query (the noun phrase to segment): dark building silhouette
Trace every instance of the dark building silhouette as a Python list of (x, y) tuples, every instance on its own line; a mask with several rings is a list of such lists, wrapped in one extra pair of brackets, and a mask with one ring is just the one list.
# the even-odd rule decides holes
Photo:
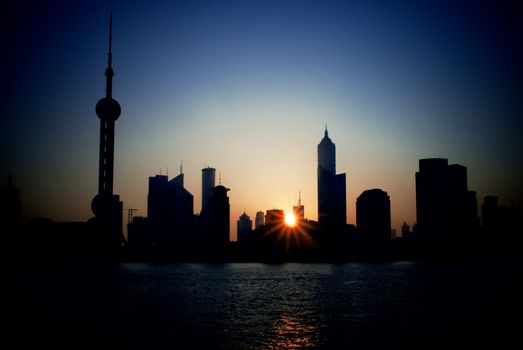
[(337, 174), (335, 179), (336, 185), (336, 224), (340, 227), (346, 225), (347, 221), (346, 206), (346, 174), (345, 173), (341, 174)]
[(391, 214), (390, 199), (387, 193), (380, 189), (365, 190), (357, 199), (356, 206), (356, 224), (357, 228), (366, 241), (375, 242), (386, 242), (390, 240), (391, 236)]
[(230, 239), (230, 207), (229, 200), (227, 193), (229, 189), (221, 185), (221, 178), (219, 186), (215, 186), (216, 169), (207, 167), (202, 170), (202, 209), (201, 214), (197, 217), (198, 225), (198, 229), (200, 240), (199, 245), (203, 253), (216, 257), (224, 252), (229, 245)]
[(296, 221), (298, 225), (303, 222), (304, 218), (304, 207), (301, 203), (301, 192), (299, 195), (298, 205), (297, 206), (293, 206), (293, 213), (296, 219)]
[(95, 217), (96, 228), (106, 234), (110, 245), (114, 247), (120, 247), (124, 241), (122, 227), (123, 204), (119, 199), (118, 195), (113, 194), (114, 145), (115, 129), (115, 123), (121, 113), (121, 108), (119, 104), (112, 96), (112, 81), (114, 74), (112, 67), (112, 14), (110, 18), (109, 37), (108, 66), (105, 72), (106, 80), (106, 96), (98, 101), (96, 108), (96, 113), (100, 120), (99, 174), (99, 182), (98, 193), (92, 201), (91, 207)]
[(520, 250), (523, 244), (523, 238), (521, 235), (521, 219), (518, 219), (518, 215), (517, 211), (512, 205), (510, 207), (499, 205), (498, 201), (498, 197), (492, 196), (486, 196), (482, 205), (482, 223), (481, 227), (484, 238), (489, 242), (496, 242), (497, 245), (502, 244), (501, 249), (505, 252), (511, 252), (521, 255)]
[(416, 174), (416, 198), (417, 220), (417, 230), (423, 239), (434, 240), (463, 239), (466, 235), (474, 233), (478, 228), (477, 204), (474, 192), (467, 190), (467, 168), (458, 164), (448, 165), (447, 159), (435, 158), (433, 159), (420, 159), (419, 164), (419, 170)]
[(11, 259), (22, 256), (16, 251), (21, 248), (25, 248), (21, 239), (23, 235), (21, 232), (22, 224), (22, 204), (20, 198), (20, 192), (13, 184), (11, 175), (9, 175), (7, 185), (0, 187), (0, 259)]
[(128, 241), (127, 247), (135, 251), (143, 251), (147, 250), (151, 248), (155, 239), (154, 238), (149, 219), (141, 216), (135, 216), (130, 224), (128, 222), (127, 243)]
[(245, 242), (247, 239), (249, 234), (252, 230), (252, 221), (248, 215), (244, 212), (239, 218), (237, 222), (237, 234), (238, 242), (241, 243)]
[(207, 167), (202, 170), (202, 206), (201, 213), (208, 209), (209, 202), (212, 195), (212, 191), (215, 186), (216, 168)]
[(13, 184), (11, 175), (9, 175), (7, 185), (2, 187), (0, 190), (0, 224), (2, 225), (3, 229), (7, 231), (7, 233), (11, 234), (13, 230), (17, 229), (21, 223), (22, 217), (22, 204), (20, 198), (20, 192)]
[(465, 228), (474, 231), (472, 232), (477, 232), (481, 226), (480, 219), (478, 212), (478, 208), (477, 195), (476, 191), (467, 191), (466, 211)]
[(405, 222), (404, 221), (401, 227), (401, 232), (402, 238), (410, 238), (411, 234), (410, 228), (408, 224)]
[(147, 206), (148, 217), (151, 227), (151, 231), (153, 243), (166, 247), (177, 249), (182, 249), (190, 243), (193, 220), (193, 195), (184, 188), (184, 175), (183, 173), (168, 181), (168, 176), (158, 175), (149, 178), (148, 208)]
[(280, 209), (272, 209), (266, 211), (265, 220), (265, 226), (283, 226), (284, 224), (284, 220), (285, 216), (284, 215), (284, 211)]
[(220, 184), (212, 189), (212, 194), (209, 200), (208, 210), (202, 213), (208, 223), (207, 230), (207, 241), (211, 246), (211, 250), (221, 250), (226, 248), (230, 241), (230, 209), (229, 198), (226, 193), (230, 190)]
[(492, 232), (494, 232), (500, 223), (499, 212), (498, 197), (494, 196), (485, 196), (484, 201), (482, 205), (482, 228)]
[(258, 229), (265, 224), (264, 218), (264, 214), (263, 211), (259, 211), (256, 213), (255, 222), (255, 229)]
[(345, 174), (336, 175), (335, 154), (335, 145), (329, 137), (327, 129), (325, 129), (324, 137), (318, 146), (318, 221), (320, 225), (330, 227), (346, 225), (346, 178)]
[(169, 195), (167, 190), (168, 180), (168, 176), (164, 175), (157, 175), (153, 177), (149, 177), (149, 188), (147, 198), (147, 216), (150, 221), (155, 223), (161, 226), (165, 226), (168, 219), (168, 211), (167, 204)]

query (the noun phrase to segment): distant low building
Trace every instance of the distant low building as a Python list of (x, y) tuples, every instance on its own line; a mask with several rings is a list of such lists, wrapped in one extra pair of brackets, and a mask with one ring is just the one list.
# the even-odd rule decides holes
[(284, 211), (280, 209), (272, 209), (266, 211), (265, 220), (265, 226), (275, 226), (279, 225), (283, 226), (284, 224), (284, 220), (285, 216), (284, 215)]
[(255, 222), (255, 229), (258, 229), (265, 224), (264, 215), (263, 211), (259, 211), (256, 213)]
[(405, 222), (404, 221), (401, 227), (401, 230), (402, 238), (409, 238), (411, 234), (409, 225)]
[(293, 214), (295, 217), (298, 225), (303, 222), (304, 218), (304, 207), (301, 203), (301, 192), (299, 195), (298, 205), (297, 206), (293, 206)]
[[(503, 241), (507, 243), (513, 242), (519, 245), (523, 244), (523, 239), (521, 236), (521, 224), (516, 211), (514, 207), (510, 207), (499, 205), (498, 201), (498, 197), (492, 196), (486, 196), (482, 205), (482, 230), (489, 240)], [(514, 244), (515, 247), (518, 246)]]
[(0, 224), (3, 228), (4, 232), (9, 232), (17, 228), (21, 224), (22, 212), (22, 204), (20, 198), (20, 192), (13, 184), (11, 175), (9, 175), (8, 181), (7, 185), (0, 188)]

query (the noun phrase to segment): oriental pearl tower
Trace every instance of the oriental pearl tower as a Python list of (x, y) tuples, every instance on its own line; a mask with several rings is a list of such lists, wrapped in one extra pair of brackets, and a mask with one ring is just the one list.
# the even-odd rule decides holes
[(92, 201), (91, 208), (95, 216), (95, 222), (98, 230), (103, 236), (103, 240), (114, 248), (121, 247), (124, 241), (122, 230), (122, 214), (123, 204), (119, 199), (118, 195), (113, 194), (114, 143), (115, 122), (119, 117), (121, 113), (121, 108), (118, 102), (112, 98), (112, 81), (114, 74), (112, 67), (112, 13), (110, 15), (109, 34), (108, 66), (105, 71), (106, 81), (106, 95), (96, 103), (96, 113), (100, 120), (100, 138), (99, 161), (99, 178), (98, 193)]

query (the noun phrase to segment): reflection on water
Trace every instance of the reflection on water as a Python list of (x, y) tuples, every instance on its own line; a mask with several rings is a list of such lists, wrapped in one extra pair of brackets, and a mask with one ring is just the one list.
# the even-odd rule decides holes
[(269, 340), (264, 348), (271, 349), (299, 349), (318, 346), (318, 336), (317, 338), (318, 331), (316, 327), (310, 324), (306, 324), (304, 320), (300, 320), (295, 317), (282, 315), (273, 324), (273, 329), (274, 337)]
[[(424, 347), (428, 340), (441, 348), (487, 346), (498, 348), (520, 340), (518, 324), (510, 320), (519, 319), (523, 313), (520, 296), (523, 291), (517, 282), (522, 275), (521, 264), (485, 262), (466, 264), (379, 263), (318, 264), (160, 264), (86, 265), (38, 265), (0, 266), (0, 276), (4, 277), (0, 297), (1, 320), (0, 339), (17, 341), (20, 347), (29, 347), (31, 340), (37, 339), (40, 345), (64, 345), (71, 349), (80, 339), (86, 347), (99, 348), (101, 343), (114, 348), (153, 349), (230, 349), (375, 348), (379, 347), (400, 348), (407, 345)], [(76, 340), (71, 343), (66, 336)]]

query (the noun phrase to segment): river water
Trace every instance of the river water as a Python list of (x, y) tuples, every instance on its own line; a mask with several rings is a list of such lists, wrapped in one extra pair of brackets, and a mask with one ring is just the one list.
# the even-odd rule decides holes
[(22, 347), (40, 345), (79, 348), (107, 347), (149, 349), (185, 349), (189, 348), (224, 349), (264, 349), (339, 348), (354, 349), (384, 347), (399, 348), (438, 348), (488, 346), (497, 348), (512, 347), (521, 348), (522, 290), (519, 286), (523, 269), (521, 263), (507, 262), (440, 263), (396, 262), (390, 263), (299, 264), (121, 264), (108, 265), (60, 264), (3, 265), (0, 270), (4, 281), (1, 295), (2, 321), (1, 341)]

